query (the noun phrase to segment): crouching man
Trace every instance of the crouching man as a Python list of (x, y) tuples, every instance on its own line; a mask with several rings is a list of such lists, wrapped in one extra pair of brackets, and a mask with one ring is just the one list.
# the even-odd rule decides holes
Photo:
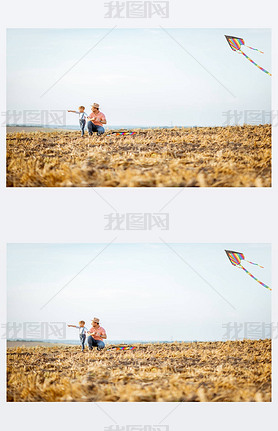
[(87, 117), (88, 123), (87, 121), (87, 125), (89, 136), (90, 136), (95, 132), (96, 132), (98, 136), (104, 133), (105, 131), (103, 125), (107, 124), (105, 115), (101, 112), (99, 110), (99, 104), (95, 103), (91, 106), (91, 114)]
[(88, 332), (88, 336), (87, 343), (88, 341), (89, 350), (92, 350), (93, 347), (97, 347), (97, 350), (102, 350), (105, 346), (103, 339), (106, 339), (107, 337), (105, 330), (99, 324), (99, 319), (95, 317), (92, 321), (92, 326), (90, 330)]

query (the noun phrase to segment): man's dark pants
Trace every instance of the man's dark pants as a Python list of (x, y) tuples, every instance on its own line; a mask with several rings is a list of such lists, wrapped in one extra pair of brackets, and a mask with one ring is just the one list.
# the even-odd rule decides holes
[(88, 339), (88, 345), (90, 350), (92, 350), (93, 346), (95, 347), (99, 350), (103, 349), (105, 346), (104, 342), (101, 340), (96, 340), (91, 336), (89, 336)]
[(99, 135), (103, 134), (105, 130), (104, 129), (102, 126), (97, 125), (93, 124), (93, 122), (92, 121), (88, 121), (87, 125), (88, 129), (89, 135), (92, 135), (93, 132), (96, 132), (98, 136)]

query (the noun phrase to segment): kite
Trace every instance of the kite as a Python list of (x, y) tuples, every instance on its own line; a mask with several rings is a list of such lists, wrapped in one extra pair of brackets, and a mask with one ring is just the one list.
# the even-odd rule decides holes
[(113, 132), (110, 134), (106, 136), (109, 136), (114, 135), (118, 136), (122, 136), (133, 135), (137, 132), (132, 131), (134, 132)]
[(107, 349), (107, 351), (112, 350), (131, 350), (135, 349), (135, 346), (123, 346), (119, 347), (115, 346), (110, 347), (112, 348)]
[(260, 281), (254, 276), (245, 268), (242, 266), (241, 261), (244, 260), (249, 263), (253, 265), (260, 266), (258, 267), (262, 268), (264, 267), (260, 265), (246, 260), (244, 254), (242, 253), (237, 252), (228, 250), (225, 250), (227, 256), (232, 264), (233, 265), (238, 267), (242, 269), (250, 276), (260, 284), (266, 288), (270, 290), (272, 290), (271, 288), (262, 282)]
[(243, 55), (252, 63), (261, 70), (267, 74), (271, 76), (272, 76), (270, 72), (261, 67), (256, 63), (246, 54), (241, 50), (241, 46), (243, 46), (243, 45), (250, 49), (257, 51), (263, 54), (263, 52), (255, 48), (245, 45), (245, 43), (243, 39), (238, 37), (230, 36), (225, 35), (227, 41), (232, 50), (242, 54)]

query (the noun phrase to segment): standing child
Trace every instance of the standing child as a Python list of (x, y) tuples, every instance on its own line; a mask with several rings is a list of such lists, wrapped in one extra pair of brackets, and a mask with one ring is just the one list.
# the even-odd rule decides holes
[(85, 107), (84, 106), (80, 106), (78, 109), (78, 111), (68, 110), (68, 112), (79, 114), (79, 122), (81, 131), (81, 135), (83, 138), (84, 134), (84, 131), (86, 123), (86, 117), (88, 116), (85, 111)]
[(85, 322), (83, 320), (79, 322), (79, 326), (73, 325), (68, 325), (68, 327), (72, 327), (80, 329), (79, 330), (79, 335), (81, 343), (82, 348), (82, 352), (84, 352), (85, 346), (86, 336), (86, 332), (88, 332), (88, 330), (85, 326)]

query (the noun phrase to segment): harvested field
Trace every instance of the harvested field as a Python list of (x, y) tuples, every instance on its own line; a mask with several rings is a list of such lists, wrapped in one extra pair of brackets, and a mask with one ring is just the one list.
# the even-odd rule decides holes
[(161, 129), (136, 129), (136, 134), (131, 136), (118, 136), (106, 134), (98, 136), (80, 138), (80, 131), (36, 131), (7, 133), (7, 187), (14, 187), (271, 187), (271, 125), (246, 126), (208, 127)]
[(169, 402), (212, 402), (271, 401), (271, 340), (246, 340), (242, 341), (155, 344), (137, 344), (136, 349), (127, 351), (104, 350), (99, 352), (95, 350), (82, 353), (79, 346), (44, 346), (8, 348), (7, 353), (7, 402), (25, 402), (96, 401)]

